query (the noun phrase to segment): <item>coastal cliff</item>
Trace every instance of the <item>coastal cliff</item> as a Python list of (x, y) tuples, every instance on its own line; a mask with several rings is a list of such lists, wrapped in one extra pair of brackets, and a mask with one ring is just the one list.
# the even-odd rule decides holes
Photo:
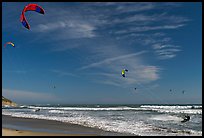
[(10, 100), (2, 96), (2, 106), (15, 106), (18, 105), (14, 102), (13, 102)]

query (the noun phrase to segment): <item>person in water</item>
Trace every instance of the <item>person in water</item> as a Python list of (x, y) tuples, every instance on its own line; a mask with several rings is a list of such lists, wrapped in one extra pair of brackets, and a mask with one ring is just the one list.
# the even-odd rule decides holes
[(186, 122), (190, 120), (190, 116), (189, 115), (185, 115), (184, 119), (180, 122)]
[(36, 112), (40, 111), (40, 109), (35, 109), (37, 110), (33, 110)]

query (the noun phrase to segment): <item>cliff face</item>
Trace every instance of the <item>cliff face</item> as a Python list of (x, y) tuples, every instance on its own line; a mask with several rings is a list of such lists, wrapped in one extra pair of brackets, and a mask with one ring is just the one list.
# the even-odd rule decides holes
[(16, 106), (17, 104), (6, 98), (2, 96), (2, 106), (7, 106), (5, 105), (10, 106)]

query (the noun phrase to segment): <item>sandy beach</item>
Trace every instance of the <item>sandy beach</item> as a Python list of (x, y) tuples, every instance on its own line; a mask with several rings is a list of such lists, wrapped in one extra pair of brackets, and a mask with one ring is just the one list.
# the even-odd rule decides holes
[[(2, 128), (2, 136), (80, 136), (82, 135), (73, 134), (69, 134), (55, 133), (39, 132), (28, 131), (22, 130), (12, 129)], [(91, 136), (90, 134), (89, 136)]]
[(34, 119), (24, 118), (13, 117), (5, 115), (3, 115), (2, 118), (2, 136), (107, 136), (111, 135), (114, 136), (121, 135), (125, 135), (123, 134), (105, 131), (95, 128), (86, 127), (84, 126), (67, 123), (51, 120)]

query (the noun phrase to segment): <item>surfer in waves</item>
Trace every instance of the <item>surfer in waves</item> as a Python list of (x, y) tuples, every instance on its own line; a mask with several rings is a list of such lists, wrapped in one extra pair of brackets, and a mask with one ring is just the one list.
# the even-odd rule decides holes
[(186, 122), (190, 120), (190, 116), (189, 115), (185, 115), (182, 121), (180, 122), (183, 122), (181, 123)]

